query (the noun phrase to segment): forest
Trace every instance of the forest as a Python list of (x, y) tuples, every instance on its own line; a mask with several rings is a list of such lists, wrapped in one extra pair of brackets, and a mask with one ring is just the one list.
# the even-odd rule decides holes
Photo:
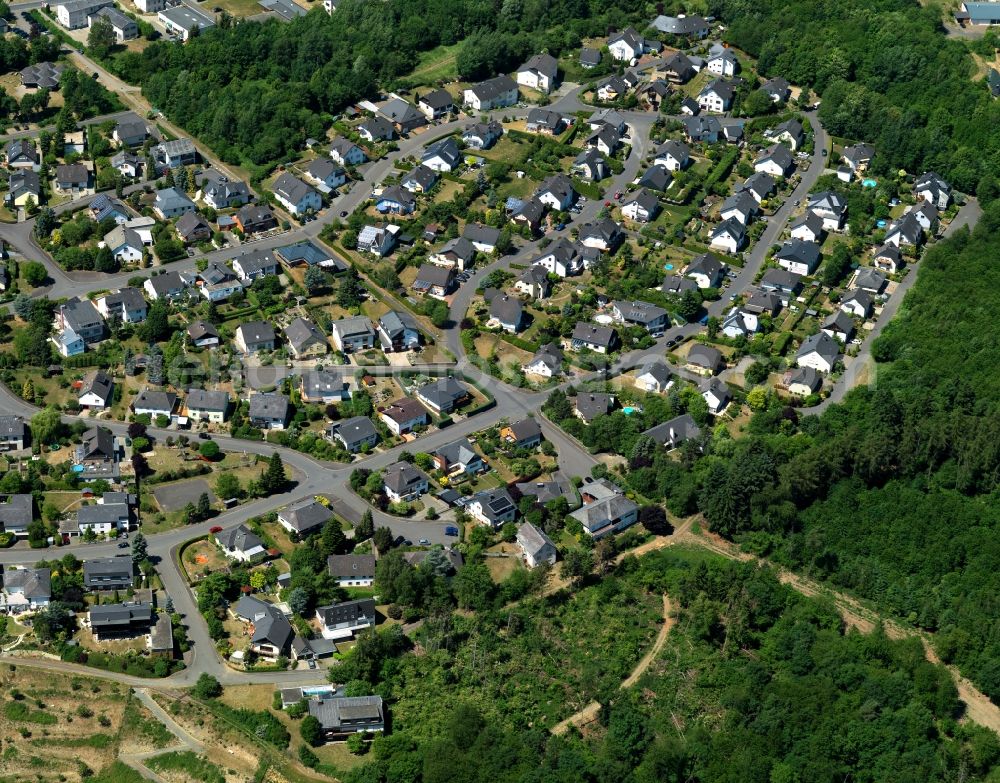
[[(374, 741), (366, 763), (340, 776), (346, 783), (504, 781), (539, 783), (679, 783), (706, 781), (742, 783), (806, 783), (983, 780), (1000, 758), (1000, 743), (988, 729), (958, 723), (960, 704), (950, 675), (925, 660), (919, 642), (892, 642), (881, 633), (846, 633), (834, 608), (816, 599), (804, 598), (779, 583), (773, 571), (676, 548), (625, 561), (599, 584), (483, 615), (476, 624), (457, 617), (448, 626), (432, 625), (420, 639), (422, 655), (407, 654), (406, 638), (389, 630), (363, 638), (337, 674), (355, 678), (353, 688), (373, 687), (388, 699), (394, 732)], [(661, 592), (669, 594), (677, 616), (664, 649), (633, 689), (618, 690), (636, 634), (630, 615), (645, 623)], [(583, 734), (550, 735), (552, 720), (576, 709), (591, 698), (600, 701), (599, 717)], [(569, 689), (564, 703), (558, 700), (552, 677)], [(610, 648), (609, 641), (624, 632), (627, 645)]]
[(380, 89), (399, 85), (414, 68), (421, 52), (464, 41), (455, 61), (461, 76), (475, 80), (514, 68), (543, 46), (555, 54), (578, 46), (583, 36), (604, 33), (608, 25), (632, 23), (636, 9), (622, 0), (506, 0), (502, 4), (478, 0), (390, 0), (376, 5), (358, 0), (344, 0), (331, 17), (318, 7), (305, 17), (286, 23), (226, 22), (182, 46), (157, 41), (142, 52), (124, 52), (116, 56), (111, 67), (122, 78), (141, 85), (145, 96), (171, 119), (212, 147), (225, 162), (266, 167), (288, 158), (309, 137), (323, 138), (332, 116), (360, 98), (377, 98)]
[(980, 78), (975, 78), (975, 67), (964, 41), (943, 36), (940, 7), (937, 3), (919, 4), (901, 0), (711, 0), (709, 10), (728, 22), (727, 40), (756, 57), (761, 74), (784, 77), (792, 83), (810, 87), (822, 100), (819, 115), (830, 134), (873, 143), (878, 153), (873, 161), (874, 174), (902, 169), (914, 174), (927, 170), (937, 170), (961, 191), (992, 199), (997, 195), (997, 156), (1000, 140), (995, 130), (1000, 122), (1000, 108)]

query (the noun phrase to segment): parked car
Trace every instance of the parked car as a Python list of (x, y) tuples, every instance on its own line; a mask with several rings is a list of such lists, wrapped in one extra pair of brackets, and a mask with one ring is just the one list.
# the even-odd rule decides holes
[(445, 529), (445, 534), (449, 536), (458, 536), (459, 532), (458, 527), (449, 525)]
[(205, 432), (200, 432), (198, 435), (199, 439), (205, 440), (209, 440), (211, 439), (211, 435), (209, 433)]
[(128, 548), (129, 546), (128, 542), (124, 541), (123, 541), (118, 544), (118, 548), (121, 549)]
[(210, 527), (209, 532), (211, 534), (215, 534), (220, 532), (223, 530), (222, 526), (217, 525)]

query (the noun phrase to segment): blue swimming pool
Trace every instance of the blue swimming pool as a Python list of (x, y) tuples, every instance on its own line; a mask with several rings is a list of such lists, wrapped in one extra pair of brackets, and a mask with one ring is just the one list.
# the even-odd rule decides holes
[(873, 179), (864, 179), (862, 182), (862, 186), (866, 188), (875, 188), (877, 185), (877, 181)]

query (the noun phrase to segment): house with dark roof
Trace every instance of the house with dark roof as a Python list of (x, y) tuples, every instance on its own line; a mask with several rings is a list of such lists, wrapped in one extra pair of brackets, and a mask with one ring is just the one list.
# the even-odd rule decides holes
[(224, 391), (203, 390), (192, 388), (188, 390), (185, 402), (186, 415), (193, 421), (206, 421), (211, 423), (220, 424), (224, 423), (230, 406), (230, 399), (228, 393)]
[(548, 378), (558, 375), (562, 372), (563, 350), (553, 342), (546, 345), (542, 345), (528, 363), (521, 368), (526, 373)]
[(526, 564), (530, 569), (542, 564), (553, 565), (556, 561), (558, 553), (554, 543), (544, 532), (530, 522), (525, 522), (518, 528), (516, 540)]
[(232, 181), (228, 177), (217, 172), (209, 172), (204, 177), (201, 184), (201, 198), (209, 206), (217, 210), (245, 205), (249, 202), (251, 195), (249, 188), (245, 182), (239, 181)]
[(615, 404), (615, 398), (611, 395), (603, 393), (580, 392), (574, 399), (574, 414), (588, 425), (598, 416), (607, 414)]
[(380, 343), (384, 352), (408, 351), (419, 348), (421, 341), (421, 334), (415, 322), (407, 313), (398, 311), (389, 311), (378, 318), (377, 332)]
[(318, 369), (313, 369), (304, 373), (300, 377), (299, 389), (303, 402), (329, 404), (349, 399), (351, 392), (349, 380), (343, 373), (334, 370)]
[(369, 449), (377, 445), (379, 438), (378, 432), (371, 420), (363, 416), (356, 416), (340, 421), (334, 422), (327, 427), (326, 434), (328, 439), (339, 441), (347, 451), (353, 454)]
[(837, 340), (825, 332), (821, 331), (804, 339), (795, 357), (798, 367), (810, 367), (821, 373), (831, 373), (840, 357), (840, 345)]
[(454, 286), (454, 269), (440, 267), (433, 264), (425, 263), (420, 266), (410, 289), (432, 297), (442, 299), (450, 293)]
[(699, 107), (704, 111), (719, 113), (724, 113), (731, 108), (735, 95), (735, 91), (732, 84), (722, 79), (715, 79), (704, 87), (698, 95), (697, 100)]
[(717, 377), (713, 377), (708, 379), (701, 384), (699, 389), (708, 406), (709, 413), (716, 416), (721, 415), (729, 405), (732, 400), (732, 395), (727, 385)]
[(311, 498), (288, 505), (278, 512), (277, 522), (289, 532), (293, 532), (301, 536), (318, 530), (328, 521), (333, 518), (332, 512), (325, 506), (314, 499)]
[(643, 434), (651, 438), (657, 443), (669, 450), (677, 448), (686, 441), (700, 437), (702, 432), (690, 414), (683, 414), (675, 418), (657, 425), (643, 432)]
[(228, 558), (241, 562), (254, 562), (267, 556), (267, 551), (262, 540), (244, 524), (216, 533), (215, 538), (217, 544)]
[(474, 474), (486, 470), (486, 464), (482, 458), (467, 439), (460, 439), (440, 447), (431, 454), (435, 467), (447, 476), (452, 476), (458, 473)]
[[(384, 116), (374, 116), (366, 119), (356, 128), (360, 137), (370, 142), (390, 141), (395, 138), (396, 134), (395, 124)], [(399, 101), (406, 106), (389, 105), (396, 104), (395, 100), (387, 102), (382, 110), (387, 112), (387, 116), (397, 116), (407, 124), (417, 121), (417, 117), (419, 117), (419, 124), (426, 124), (424, 116), (410, 116), (410, 111), (416, 113), (417, 109), (405, 101)]]
[(716, 288), (720, 286), (726, 271), (726, 265), (712, 253), (703, 253), (693, 259), (686, 267), (684, 276), (693, 280), (700, 289)]
[(408, 502), (414, 500), (429, 490), (429, 479), (425, 473), (409, 463), (400, 461), (389, 466), (383, 474), (383, 490), (391, 502)]
[(712, 248), (722, 250), (732, 255), (736, 253), (743, 248), (747, 241), (745, 226), (737, 220), (729, 219), (721, 222), (714, 227), (710, 233), (710, 239), (709, 243)]
[(327, 559), (327, 570), (337, 581), (340, 587), (367, 587), (373, 584), (376, 571), (376, 559), (374, 555), (368, 554), (351, 554), (347, 555), (330, 555)]
[(259, 392), (250, 394), (248, 416), (252, 426), (262, 430), (284, 430), (290, 417), (290, 402), (285, 395), (278, 393), (266, 393)]
[(262, 321), (251, 321), (242, 324), (236, 329), (234, 343), (243, 354), (250, 354), (262, 351), (270, 351), (275, 349), (276, 337), (273, 326), (269, 323)]
[(797, 239), (793, 239), (783, 243), (774, 256), (775, 261), (784, 269), (791, 273), (804, 276), (812, 274), (817, 268), (821, 259), (819, 246), (814, 242)]
[(556, 86), (558, 75), (558, 63), (556, 58), (546, 53), (535, 55), (517, 69), (515, 76), (518, 85), (539, 91), (547, 94)]
[(323, 696), (309, 701), (309, 714), (318, 720), (325, 740), (336, 740), (346, 738), (353, 734), (383, 732), (386, 724), (382, 697), (377, 695), (353, 697), (331, 697)]
[(96, 605), (91, 606), (88, 613), (88, 625), (96, 641), (126, 638), (148, 633), (149, 629), (153, 622), (154, 614), (151, 604), (146, 602), (127, 602), (127, 603)]
[(234, 222), (241, 232), (246, 235), (264, 232), (277, 227), (277, 221), (270, 208), (264, 204), (247, 204), (239, 209), (234, 216)]
[(825, 319), (821, 325), (821, 331), (833, 337), (845, 345), (852, 338), (855, 332), (855, 328), (853, 320), (849, 314), (842, 309), (838, 308)]
[(110, 376), (102, 370), (92, 370), (83, 379), (78, 399), (80, 407), (95, 410), (103, 410), (111, 406), (112, 401), (114, 385)]
[(189, 212), (178, 219), (175, 225), (175, 230), (179, 238), (186, 244), (206, 241), (210, 239), (212, 235), (212, 230), (208, 223), (199, 214)]
[(131, 406), (133, 411), (137, 416), (148, 415), (155, 421), (156, 417), (161, 416), (170, 417), (176, 407), (178, 397), (175, 393), (158, 390), (144, 389), (133, 400)]
[(466, 224), (461, 237), (472, 243), (472, 244), (478, 252), (491, 253), (495, 251), (499, 242), (501, 233), (500, 229), (478, 223), (471, 222)]
[(13, 139), (6, 144), (4, 152), (8, 168), (14, 169), (21, 168), (33, 169), (39, 166), (39, 153), (34, 139), (28, 137), (19, 139)]
[(469, 514), (482, 524), (487, 525), (496, 530), (504, 524), (515, 520), (518, 514), (517, 506), (506, 488), (494, 488), (481, 491), (473, 495), (466, 508)]
[(767, 137), (775, 141), (784, 143), (794, 151), (800, 149), (804, 143), (805, 139), (804, 129), (800, 121), (794, 118), (783, 122), (765, 133)]
[(417, 107), (424, 115), (428, 121), (436, 120), (441, 118), (454, 111), (454, 101), (451, 95), (447, 90), (441, 89), (436, 89), (418, 98)]
[(132, 586), (135, 568), (130, 555), (118, 556), (85, 560), (83, 564), (83, 585), (90, 590), (105, 590), (126, 589)]
[(475, 260), (476, 250), (470, 241), (463, 237), (457, 237), (448, 241), (444, 246), (428, 256), (428, 260), (432, 263), (443, 267), (456, 269), (463, 271), (473, 265)]
[(611, 327), (583, 322), (577, 322), (571, 337), (571, 347), (573, 351), (588, 350), (603, 354), (613, 353), (620, 345), (620, 340), (616, 331)]
[(612, 315), (616, 320), (626, 324), (640, 326), (654, 336), (661, 335), (668, 325), (668, 312), (663, 308), (644, 301), (617, 301), (612, 304)]
[(0, 415), (0, 452), (22, 450), (28, 439), (28, 428), (23, 418), (15, 415)]
[(312, 321), (302, 317), (298, 317), (292, 321), (285, 327), (284, 334), (285, 341), (295, 358), (300, 359), (317, 356), (321, 356), (327, 353), (329, 347), (325, 336)]
[(243, 595), (231, 611), (239, 619), (248, 624), (250, 635), (249, 650), (262, 656), (272, 660), (288, 653), (294, 632), (289, 621), (278, 607), (249, 595)]
[(700, 374), (714, 375), (722, 369), (725, 365), (724, 359), (718, 349), (700, 342), (693, 342), (690, 348), (686, 360), (687, 369)]
[(784, 380), (784, 384), (789, 393), (804, 397), (818, 392), (822, 387), (822, 377), (813, 367), (801, 367), (787, 371)]
[(406, 188), (398, 185), (393, 185), (383, 189), (381, 193), (375, 197), (375, 205), (378, 212), (385, 214), (405, 215), (413, 212), (416, 207), (416, 200), (412, 192)]
[(319, 624), (321, 634), (324, 639), (338, 640), (352, 638), (358, 631), (375, 626), (376, 618), (375, 601), (369, 598), (344, 602), (317, 608), (316, 613), (316, 618)]
[(766, 173), (774, 177), (787, 177), (794, 168), (794, 160), (790, 151), (782, 144), (775, 144), (759, 153), (754, 163), (754, 171)]
[(3, 576), (3, 589), (0, 595), (0, 611), (10, 614), (18, 614), (25, 611), (37, 611), (47, 607), (51, 599), (51, 570), (47, 568), (32, 568), (21, 567), (6, 569)]
[(673, 374), (665, 363), (661, 361), (653, 361), (638, 370), (634, 382), (636, 387), (649, 393), (662, 393), (670, 388), (673, 384)]
[(338, 187), (346, 182), (346, 170), (329, 158), (321, 157), (313, 160), (305, 170), (304, 174), (306, 179), (316, 187), (322, 193), (328, 194)]
[(439, 177), (438, 173), (425, 165), (421, 164), (416, 166), (403, 176), (400, 182), (403, 188), (412, 193), (426, 193), (431, 190), (438, 181)]
[(518, 90), (516, 82), (508, 76), (502, 75), (484, 81), (465, 89), (463, 95), (463, 103), (477, 112), (482, 112), (514, 105), (518, 99)]
[(405, 397), (394, 401), (384, 408), (379, 409), (378, 414), (380, 419), (394, 435), (401, 436), (414, 431), (417, 427), (426, 426), (430, 420), (427, 411), (417, 400)]
[(430, 382), (418, 388), (416, 394), (418, 399), (437, 415), (448, 414), (468, 401), (471, 397), (469, 390), (461, 383), (451, 376), (447, 376)]
[(0, 504), (0, 524), (4, 533), (11, 533), (17, 538), (25, 538), (28, 534), (28, 527), (33, 519), (33, 496), (29, 494), (13, 494), (5, 497)]
[(333, 322), (331, 328), (331, 336), (335, 345), (340, 352), (349, 353), (367, 350), (375, 346), (376, 334), (370, 320), (367, 316), (354, 316)]
[(485, 298), (489, 305), (489, 319), (486, 326), (496, 324), (505, 331), (515, 334), (525, 328), (526, 322), (525, 314), (520, 300), (505, 293), (489, 288), (485, 293)]
[(596, 67), (600, 64), (602, 57), (600, 50), (597, 49), (584, 47), (581, 50), (579, 57), (579, 62), (582, 68), (587, 69), (591, 69)]
[(541, 427), (534, 418), (529, 417), (512, 423), (501, 429), (500, 434), (502, 440), (513, 447), (529, 449), (537, 447), (543, 439)]
[(216, 346), (220, 344), (220, 336), (215, 326), (209, 322), (203, 321), (194, 321), (188, 326), (187, 333), (192, 345), (199, 348)]
[(623, 495), (616, 494), (604, 499), (585, 504), (575, 511), (571, 512), (571, 516), (580, 522), (585, 532), (595, 540), (621, 531), (637, 522), (639, 506)]
[(495, 120), (471, 124), (462, 132), (462, 139), (469, 148), (479, 150), (490, 149), (504, 134), (503, 126)]
[(271, 184), (271, 189), (278, 202), (291, 214), (296, 217), (306, 213), (319, 211), (322, 206), (322, 200), (318, 192), (286, 170)]

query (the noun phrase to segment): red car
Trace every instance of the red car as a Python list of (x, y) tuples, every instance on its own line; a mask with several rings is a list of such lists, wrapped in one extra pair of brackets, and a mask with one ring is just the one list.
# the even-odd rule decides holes
[(216, 525), (217, 526), (212, 526), (209, 530), (210, 534), (215, 534), (220, 532), (224, 529), (220, 526)]

